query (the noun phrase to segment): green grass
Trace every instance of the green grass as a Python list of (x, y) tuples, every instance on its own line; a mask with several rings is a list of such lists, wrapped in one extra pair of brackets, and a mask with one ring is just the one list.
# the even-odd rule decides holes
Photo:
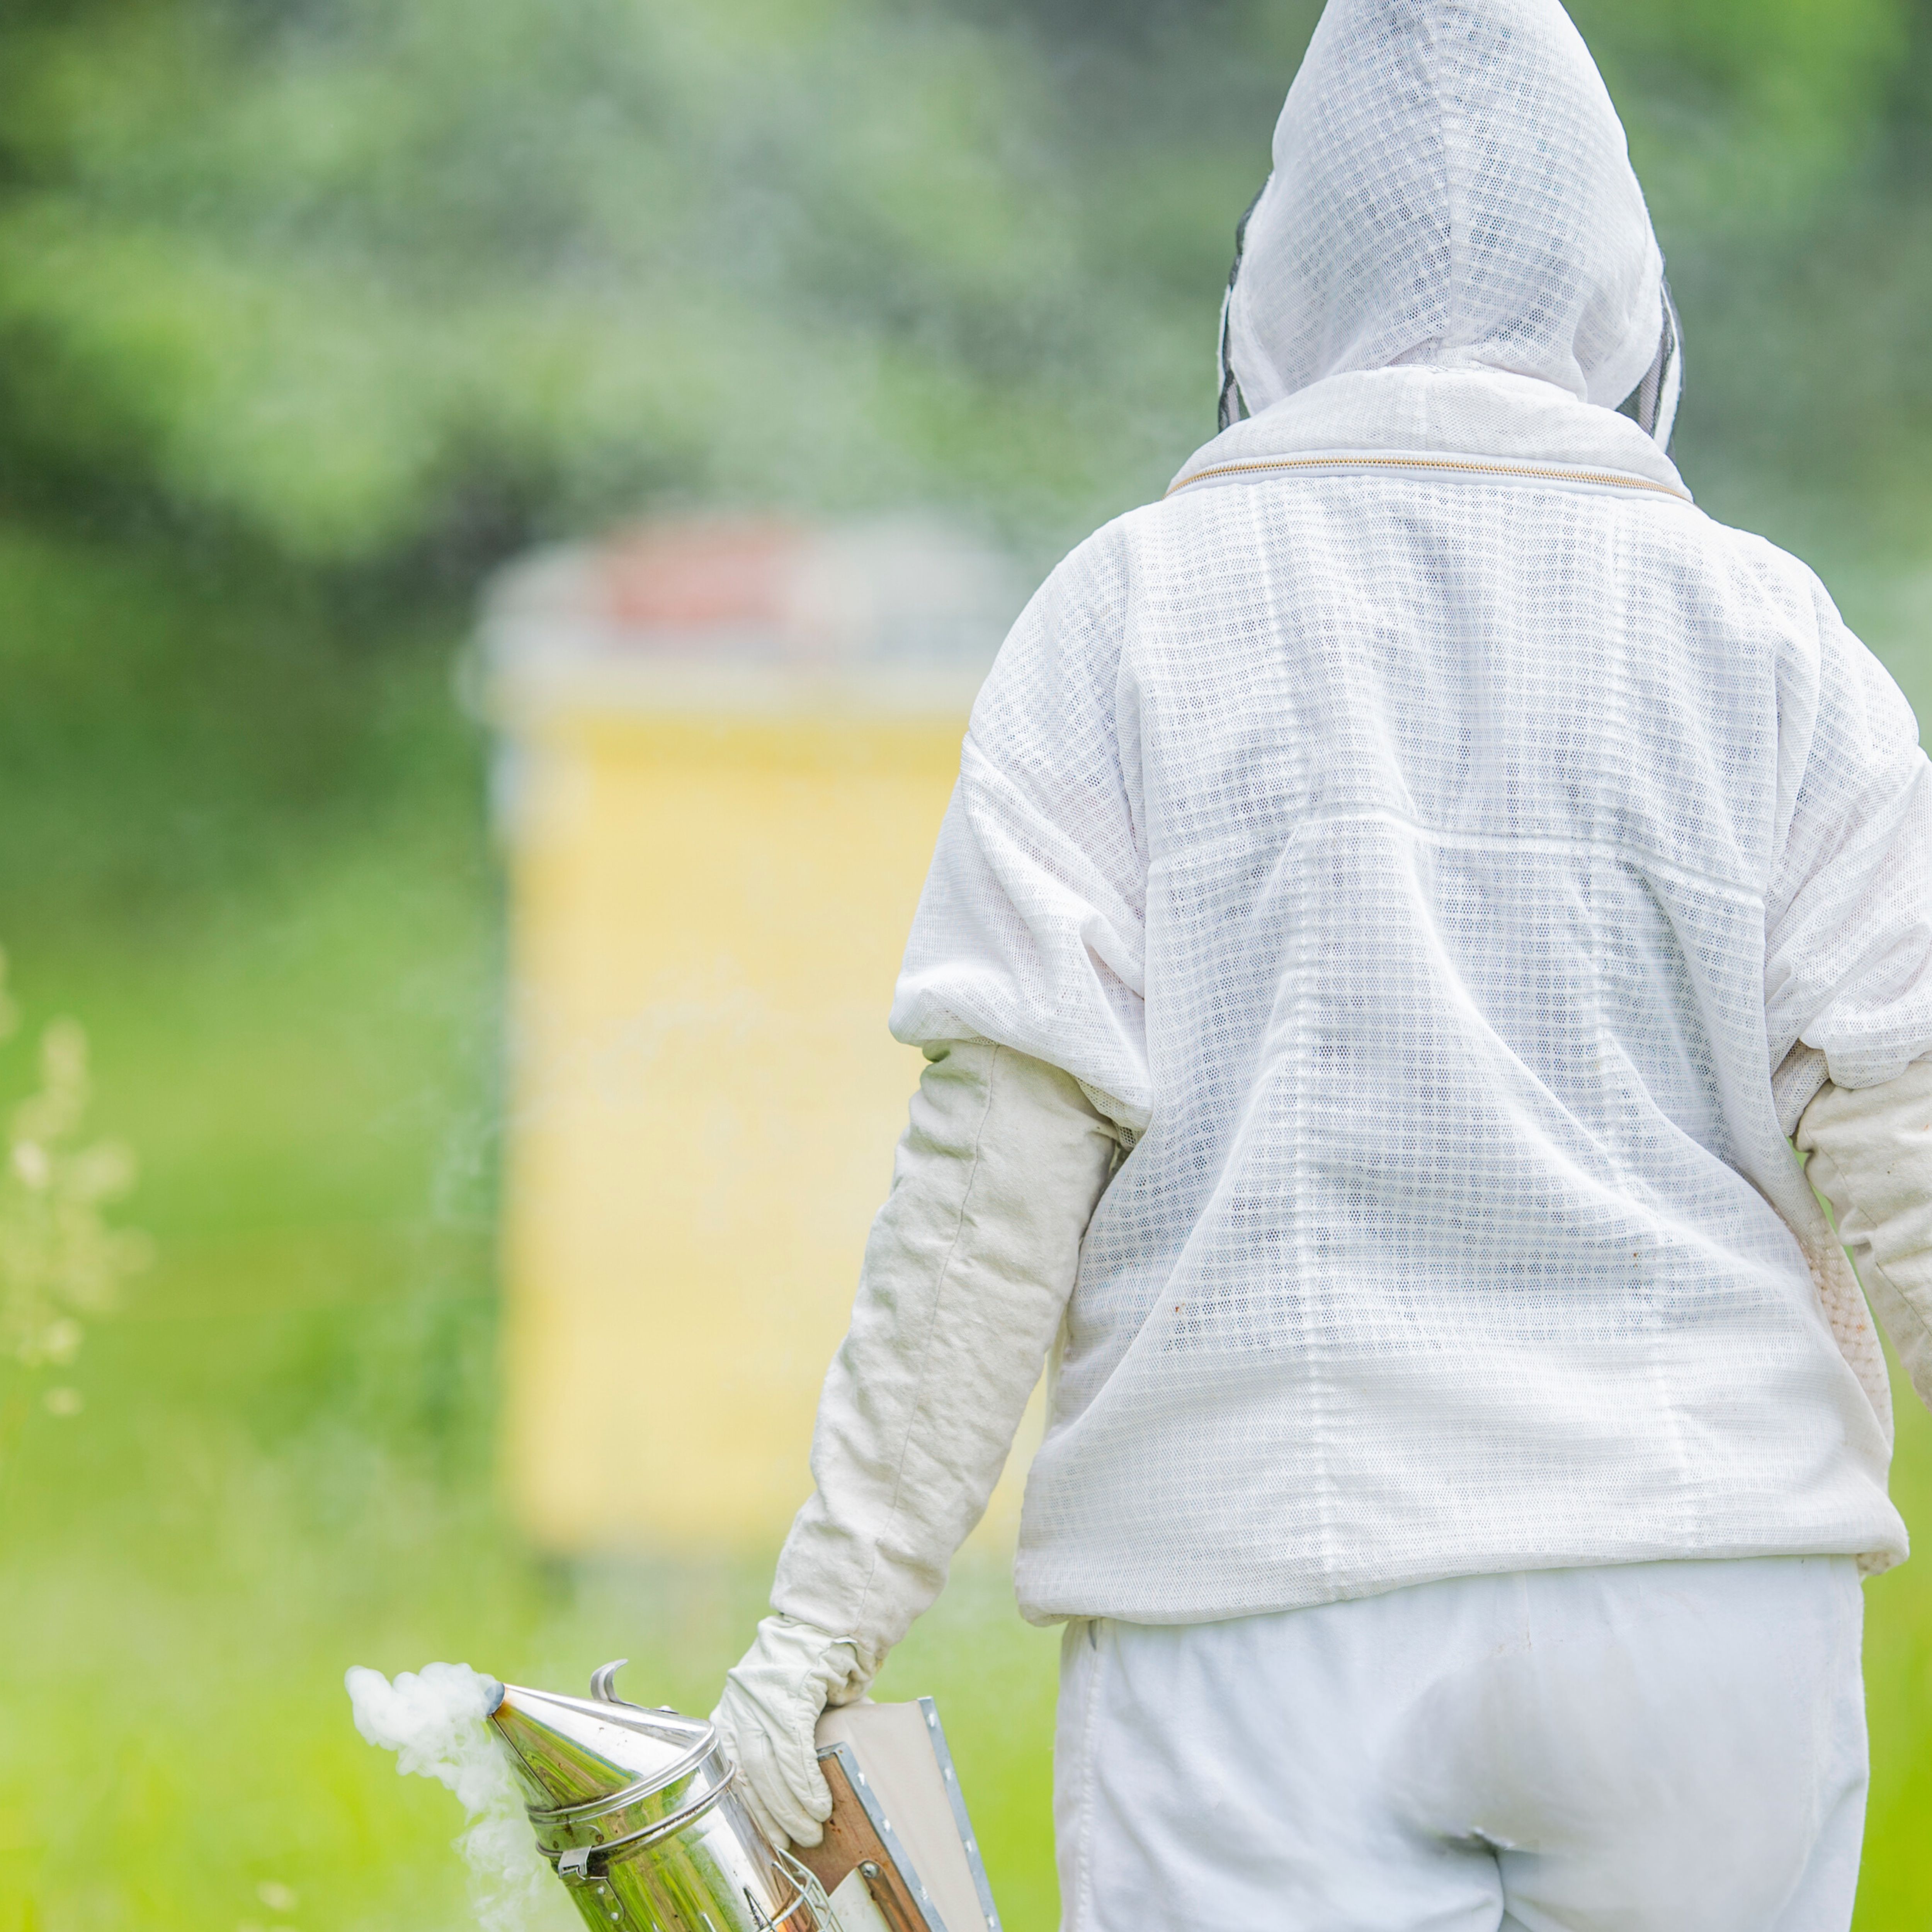
[[(490, 1478), (500, 904), (483, 814), (482, 748), (451, 700), (448, 667), (463, 614), (433, 612), (374, 641), (341, 637), (284, 584), (149, 554), (41, 544), (0, 539), (1, 667), (15, 703), (0, 719), (0, 884), (15, 988), (32, 1023), (74, 1012), (92, 1037), (99, 1123), (140, 1149), (144, 1181), (124, 1214), (155, 1236), (159, 1260), (62, 1378), (86, 1397), (78, 1418), (34, 1413), (0, 1517), (0, 1930), (272, 1927), (422, 1932), (469, 1923), (453, 1800), (355, 1735), (340, 1679), (352, 1662), (396, 1670), (452, 1657), (513, 1678), (567, 1688), (607, 1657), (628, 1654), (632, 1690), (704, 1711), (761, 1610), (769, 1564), (562, 1574), (526, 1555), (496, 1514)], [(1004, 1578), (970, 1570), (893, 1666), (884, 1689), (941, 1696), (1013, 1924), (1045, 1928), (1054, 1916), (1047, 1798), (1055, 1639), (1018, 1624)], [(25, 1040), (0, 1054), (0, 1095), (28, 1076)]]
[[(453, 884), (448, 848), (417, 824), (367, 848), (319, 853), (306, 890), (256, 920), (244, 905), (164, 954), (64, 961), (59, 994), (92, 1023), (106, 1120), (142, 1147), (149, 1177), (134, 1206), (162, 1256), (119, 1319), (97, 1332), (74, 1376), (87, 1402), (75, 1420), (36, 1415), (8, 1510), (0, 1596), (0, 1927), (430, 1928), (466, 1923), (452, 1798), (364, 1744), (350, 1727), (340, 1674), (355, 1661), (395, 1670), (451, 1657), (520, 1681), (574, 1688), (606, 1657), (631, 1656), (629, 1688), (702, 1712), (760, 1612), (768, 1568), (559, 1575), (527, 1558), (494, 1514), (489, 1480), (492, 1246), (489, 1222), (490, 1033), (489, 900), (482, 856)], [(886, 1689), (941, 1696), (1016, 1927), (1054, 1922), (1046, 1802), (1054, 1640), (1018, 1624), (1003, 1579), (969, 1573), (894, 1666)], [(278, 1918), (258, 1903), (262, 1883), (292, 1887), (300, 1911)]]
[[(362, 1743), (349, 1724), (342, 1670), (458, 1658), (512, 1678), (569, 1688), (606, 1658), (629, 1655), (631, 1691), (702, 1712), (762, 1605), (764, 1564), (561, 1573), (530, 1560), (496, 1514), (490, 1484), (498, 904), (482, 818), (481, 748), (448, 698), (447, 661), (461, 614), (412, 617), (381, 650), (268, 583), (184, 570), (166, 557), (56, 549), (0, 542), (0, 596), (22, 621), (0, 640), (11, 704), (0, 725), (0, 925), (31, 1018), (74, 1011), (94, 1036), (101, 1124), (137, 1144), (146, 1178), (127, 1214), (157, 1237), (160, 1259), (69, 1375), (87, 1403), (73, 1420), (35, 1413), (0, 1524), (0, 1932), (438, 1932), (467, 1923), (453, 1800)], [(1019, 1624), (1004, 1577), (969, 1568), (890, 1664), (881, 1694), (939, 1696), (1010, 1925), (1048, 1932), (1056, 1916), (1048, 1796), (1055, 1636)], [(1872, 1585), (1869, 1655), (1876, 1780), (1861, 1932), (1919, 1932), (1932, 1918), (1932, 1864), (1922, 1853), (1932, 1792), (1932, 1563)], [(1932, 1424), (1903, 1398), (1898, 1494), (1932, 1534)], [(0, 1058), (0, 1086), (24, 1077), (19, 1042)], [(292, 1888), (299, 1905), (271, 1910), (262, 1886)]]

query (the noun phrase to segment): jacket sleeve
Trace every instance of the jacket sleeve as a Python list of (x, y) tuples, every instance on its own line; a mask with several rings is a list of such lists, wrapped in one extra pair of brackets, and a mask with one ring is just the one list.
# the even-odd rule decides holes
[(1036, 595), (1008, 638), (974, 707), (956, 786), (913, 927), (892, 1014), (892, 1031), (908, 1045), (976, 1039), (1006, 1046), (1070, 1073), (1130, 1133), (1144, 1130), (1152, 1103), (1144, 1008), (1147, 855), (1138, 808), (1137, 702), (1122, 663), (1130, 572), (1113, 526), (1076, 550)]
[(1780, 690), (1779, 850), (1766, 904), (1766, 1007), (1774, 1093), (1786, 1134), (1826, 1080), (1850, 1090), (1886, 1084), (1932, 1049), (1932, 770), (1919, 748), (1912, 710), (1882, 665), (1847, 629), (1820, 589), (1816, 656), (1788, 668)]
[(1797, 1128), (1796, 1145), (1809, 1155), (1808, 1177), (1833, 1210), (1840, 1238), (1852, 1256), (1869, 1298), (1922, 1400), (1932, 1407), (1932, 1060), (1920, 1060), (1890, 1082), (1854, 1090), (1827, 1083), (1808, 1106)]
[(898, 1154), (892, 1189), (869, 1235), (850, 1328), (827, 1373), (811, 1459), (817, 1490), (798, 1515), (781, 1556), (772, 1601), (776, 1611), (852, 1640), (867, 1677), (944, 1586), (952, 1555), (982, 1515), (1071, 1294), (1084, 1232), (1120, 1150), (1117, 1131), (1070, 1074), (1007, 1048), (983, 1042), (934, 1043)]

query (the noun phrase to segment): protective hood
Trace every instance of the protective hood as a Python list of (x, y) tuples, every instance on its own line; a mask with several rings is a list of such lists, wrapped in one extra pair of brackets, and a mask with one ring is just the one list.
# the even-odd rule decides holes
[(1336, 375), (1412, 364), (1539, 378), (1586, 402), (1631, 409), (1660, 446), (1667, 444), (1681, 380), (1676, 324), (1658, 244), (1618, 117), (1588, 49), (1557, 0), (1330, 0), (1287, 99), (1274, 137), (1272, 174), (1244, 221), (1222, 316), (1222, 426)]

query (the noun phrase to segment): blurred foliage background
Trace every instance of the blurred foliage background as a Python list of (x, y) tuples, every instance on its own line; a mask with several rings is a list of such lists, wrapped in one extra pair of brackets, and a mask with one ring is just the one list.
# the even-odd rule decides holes
[[(60, 1378), (16, 1364), (4, 1412), (25, 1420), (0, 1504), (0, 1928), (453, 1928), (465, 1918), (446, 1795), (394, 1778), (348, 1727), (340, 1670), (449, 1657), (560, 1685), (626, 1650), (656, 1694), (704, 1710), (763, 1594), (758, 1568), (556, 1574), (522, 1558), (497, 1522), (490, 1491), (499, 907), (482, 804), (482, 747), (452, 700), (448, 672), (487, 568), (528, 544), (656, 507), (940, 508), (986, 527), (1039, 569), (1100, 520), (1151, 496), (1212, 428), (1214, 321), (1235, 218), (1264, 172), (1271, 123), (1316, 12), (1297, 0), (0, 0), (0, 928), (29, 1028), (0, 1055), (0, 1098), (34, 1090), (33, 1032), (71, 1012), (92, 1035), (98, 1120), (142, 1157), (132, 1209), (158, 1258)], [(1932, 0), (1580, 0), (1575, 10), (1626, 116), (1685, 317), (1690, 384), (1676, 452), (1704, 506), (1805, 556), (1921, 706), (1932, 702)], [(1054, 1922), (1046, 1786), (1054, 1641), (1014, 1622), (999, 1578), (964, 1574), (884, 1687), (939, 1691), (1016, 1932)], [(1876, 1783), (1862, 1928), (1922, 1928), (1932, 1916), (1932, 1582), (1911, 1567), (1870, 1591)], [(1932, 1526), (1932, 1428), (1901, 1403), (1900, 1501)]]

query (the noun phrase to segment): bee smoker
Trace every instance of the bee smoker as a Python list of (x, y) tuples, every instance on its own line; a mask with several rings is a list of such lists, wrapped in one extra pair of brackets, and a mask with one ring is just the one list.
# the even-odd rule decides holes
[(840, 1932), (821, 1886), (794, 1858), (768, 1843), (733, 1786), (735, 1774), (712, 1726), (668, 1709), (648, 1710), (616, 1697), (614, 1664), (596, 1672), (587, 1700), (507, 1684), (488, 1718), (524, 1793), (539, 1846), (590, 1925), (614, 1932)]
[(936, 1710), (929, 1698), (914, 1704), (850, 1706), (821, 1722), (819, 1756), (835, 1798), (823, 1844), (800, 1857), (766, 1840), (734, 1787), (736, 1773), (712, 1726), (665, 1708), (647, 1710), (615, 1696), (615, 1663), (594, 1673), (587, 1700), (505, 1684), (488, 1718), (524, 1792), (539, 1845), (588, 1924), (603, 1932), (1000, 1932), (998, 1916)]

